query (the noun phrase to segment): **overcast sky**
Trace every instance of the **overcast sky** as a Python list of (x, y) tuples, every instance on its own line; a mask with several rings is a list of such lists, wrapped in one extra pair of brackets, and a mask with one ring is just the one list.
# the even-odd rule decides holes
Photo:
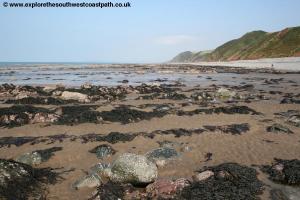
[[(286, 27), (300, 26), (300, 0), (294, 0), (130, 0), (120, 0), (111, 2), (131, 2), (131, 8), (36, 8), (5, 8), (1, 5), (5, 0), (1, 0), (0, 13), (0, 61), (23, 62), (154, 62), (167, 61), (180, 52), (188, 50), (195, 51), (213, 49), (227, 41), (239, 37), (245, 33), (253, 30), (278, 31)], [(87, 2), (97, 2), (93, 0), (81, 0)], [(24, 0), (21, 2), (30, 2), (30, 0)], [(10, 3), (15, 0), (6, 0)], [(47, 2), (52, 0), (44, 0)]]

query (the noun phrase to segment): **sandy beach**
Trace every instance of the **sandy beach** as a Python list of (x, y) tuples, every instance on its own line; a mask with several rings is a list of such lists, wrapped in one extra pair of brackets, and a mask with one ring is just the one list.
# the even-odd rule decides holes
[[(300, 132), (299, 125), (300, 81), (298, 72), (282, 72), (271, 69), (254, 70), (245, 68), (203, 67), (187, 64), (185, 69), (179, 65), (157, 65), (153, 77), (159, 73), (159, 79), (149, 78), (146, 84), (134, 82), (130, 77), (145, 70), (146, 66), (142, 69), (138, 67), (122, 67), (126, 72), (123, 82), (113, 76), (117, 69), (105, 75), (112, 78), (114, 84), (107, 86), (98, 86), (87, 84), (80, 86), (47, 84), (25, 84), (19, 86), (6, 84), (0, 86), (1, 107), (0, 154), (1, 159), (20, 160), (21, 155), (35, 151), (57, 147), (62, 147), (46, 160), (32, 166), (38, 168), (51, 168), (60, 175), (61, 179), (54, 184), (47, 184), (43, 190), (43, 194), (46, 199), (89, 199), (97, 190), (92, 182), (83, 186), (74, 187), (74, 183), (89, 174), (90, 168), (98, 163), (112, 164), (120, 156), (125, 153), (142, 155), (166, 145), (176, 152), (176, 156), (164, 159), (156, 163), (158, 170), (158, 179), (176, 180), (182, 178), (192, 181), (198, 170), (211, 166), (215, 166), (225, 163), (235, 163), (257, 170), (258, 180), (264, 184), (262, 192), (256, 197), (263, 199), (271, 199), (270, 190), (278, 189), (289, 199), (300, 198), (298, 188), (273, 183), (261, 169), (262, 165), (272, 165), (274, 158), (286, 160), (300, 159)], [(113, 149), (100, 158), (90, 151), (101, 144)], [(132, 192), (125, 195), (123, 199), (132, 199)], [(145, 189), (140, 187), (132, 190), (142, 193)], [(299, 118), (290, 118), (291, 111), (299, 113), (292, 115)], [(28, 114), (32, 117), (24, 119), (24, 113)], [(33, 108), (40, 108), (36, 112)]]

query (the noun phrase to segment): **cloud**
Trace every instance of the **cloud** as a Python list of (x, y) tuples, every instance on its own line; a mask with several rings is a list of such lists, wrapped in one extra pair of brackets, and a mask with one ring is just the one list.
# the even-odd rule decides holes
[(156, 43), (164, 45), (172, 45), (185, 44), (193, 42), (197, 40), (197, 38), (193, 36), (185, 35), (169, 35), (171, 36), (166, 36), (160, 37), (155, 40)]

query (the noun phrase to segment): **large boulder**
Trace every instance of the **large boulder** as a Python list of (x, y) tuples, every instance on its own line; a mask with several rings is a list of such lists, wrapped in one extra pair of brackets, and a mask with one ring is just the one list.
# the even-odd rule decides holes
[(89, 100), (88, 95), (76, 92), (73, 92), (66, 91), (62, 92), (62, 93), (60, 97), (64, 100), (74, 100), (84, 103), (88, 103), (90, 102), (90, 98)]
[(131, 183), (135, 185), (144, 185), (155, 181), (158, 175), (158, 171), (156, 165), (152, 162), (142, 155), (138, 155), (130, 153), (125, 153), (116, 159), (112, 165), (110, 172), (108, 175), (111, 181), (115, 182), (126, 183)]

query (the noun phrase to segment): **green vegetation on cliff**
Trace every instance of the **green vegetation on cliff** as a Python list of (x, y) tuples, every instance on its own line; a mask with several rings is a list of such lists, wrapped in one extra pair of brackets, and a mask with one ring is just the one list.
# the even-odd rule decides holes
[[(281, 31), (277, 32), (269, 33), (262, 31), (256, 31), (250, 32), (238, 39), (232, 40), (224, 44), (217, 48), (212, 52), (203, 54), (203, 52), (196, 53), (192, 53), (188, 59), (184, 59), (180, 60), (181, 57), (177, 57), (176, 62), (186, 62), (209, 61), (221, 61), (242, 60), (251, 59), (268, 58), (287, 57), (300, 56), (300, 27), (295, 27), (291, 28), (287, 28)], [(174, 62), (173, 60), (170, 62)]]

